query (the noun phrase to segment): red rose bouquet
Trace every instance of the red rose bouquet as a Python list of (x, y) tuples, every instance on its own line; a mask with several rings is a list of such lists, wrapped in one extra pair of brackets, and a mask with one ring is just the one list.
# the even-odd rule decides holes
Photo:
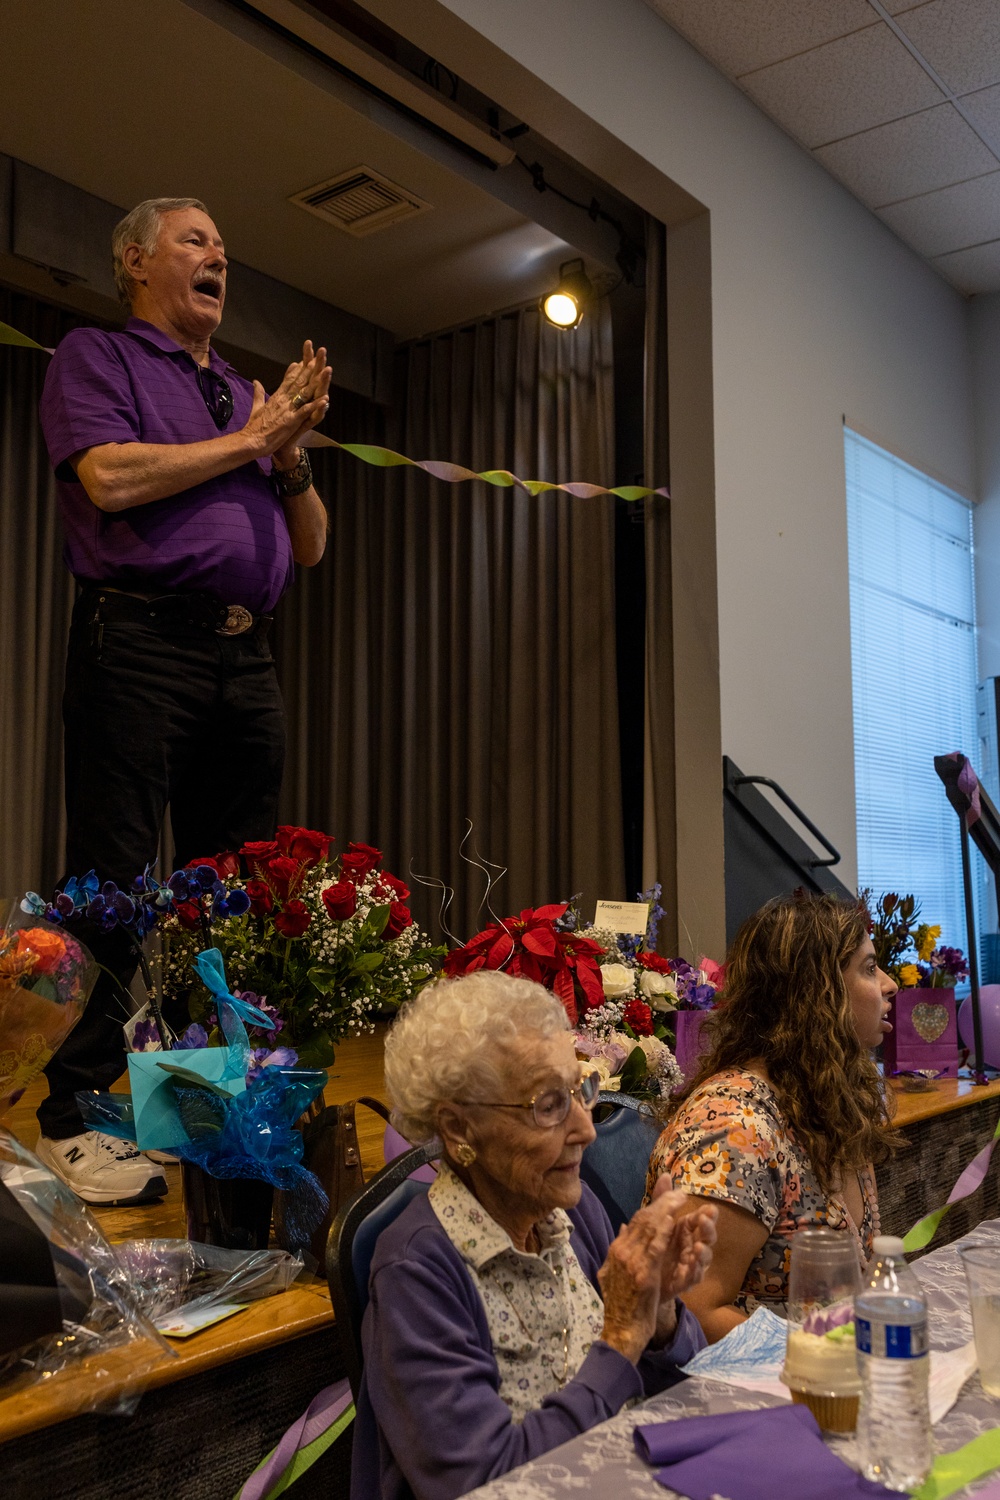
[(438, 968), (444, 950), (433, 946), (411, 918), (406, 884), (382, 868), (382, 852), (365, 844), (351, 843), (338, 859), (330, 854), (333, 836), (304, 828), (283, 826), (273, 840), (248, 843), (238, 852), (250, 874), (241, 880), (239, 858), (230, 852), (195, 861), (188, 867), (193, 878), (201, 870), (211, 891), (199, 896), (194, 878), (188, 902), (176, 902), (162, 924), (164, 936), (163, 990), (167, 997), (188, 999), (196, 1045), (212, 1040), (218, 1024), (210, 994), (192, 975), (191, 963), (198, 950), (212, 944), (221, 951), (232, 992), (275, 1019), (271, 1031), (258, 1037), (251, 1032), (251, 1044), (261, 1051), (279, 1044), (285, 1066), (327, 1067), (332, 1061), (337, 1040), (371, 1029), (375, 1011), (395, 1008), (424, 985)]

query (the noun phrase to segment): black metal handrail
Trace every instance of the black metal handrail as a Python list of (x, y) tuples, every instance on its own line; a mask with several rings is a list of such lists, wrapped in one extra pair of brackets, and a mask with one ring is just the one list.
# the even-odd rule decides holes
[(830, 867), (840, 862), (841, 854), (798, 806), (779, 783), (769, 777), (758, 775), (741, 775), (733, 780), (733, 786), (753, 783), (767, 786), (777, 795), (828, 852), (831, 857), (826, 859), (815, 857), (806, 861), (810, 867)]

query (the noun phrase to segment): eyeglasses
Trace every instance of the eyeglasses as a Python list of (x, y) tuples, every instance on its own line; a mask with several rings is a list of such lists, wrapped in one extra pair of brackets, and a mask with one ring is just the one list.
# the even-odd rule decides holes
[(545, 1129), (553, 1128), (567, 1119), (572, 1098), (577, 1098), (584, 1109), (592, 1111), (596, 1103), (600, 1089), (600, 1075), (595, 1071), (583, 1076), (575, 1088), (563, 1087), (544, 1091), (525, 1103), (513, 1103), (490, 1101), (454, 1100), (455, 1103), (472, 1106), (531, 1110), (536, 1126)]
[(231, 389), (226, 379), (209, 368), (196, 366), (196, 374), (200, 392), (207, 408), (217, 428), (223, 430), (233, 416), (234, 403)]

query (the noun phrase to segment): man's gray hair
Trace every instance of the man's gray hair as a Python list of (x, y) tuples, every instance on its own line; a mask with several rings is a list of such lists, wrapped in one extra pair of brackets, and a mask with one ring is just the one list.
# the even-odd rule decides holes
[(435, 1138), (437, 1105), (450, 1100), (496, 1100), (505, 1064), (515, 1046), (524, 1038), (546, 1039), (571, 1029), (566, 1011), (554, 995), (535, 982), (496, 971), (482, 970), (453, 979), (440, 979), (407, 1002), (388, 1033), (385, 1044), (385, 1080), (395, 1126), (410, 1142), (421, 1143)]
[(126, 246), (137, 243), (147, 255), (154, 253), (158, 241), (161, 215), (171, 212), (191, 208), (207, 213), (207, 208), (201, 200), (192, 197), (162, 198), (145, 200), (132, 209), (114, 228), (111, 243), (115, 284), (123, 303), (131, 305), (135, 281), (124, 266), (123, 255)]

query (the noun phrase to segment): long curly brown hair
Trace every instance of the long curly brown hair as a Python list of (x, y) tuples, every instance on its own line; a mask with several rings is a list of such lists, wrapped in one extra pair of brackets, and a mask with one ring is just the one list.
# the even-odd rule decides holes
[(891, 1129), (888, 1096), (871, 1055), (857, 1036), (844, 970), (867, 935), (866, 913), (861, 903), (800, 893), (773, 899), (743, 923), (730, 947), (722, 1003), (712, 1016), (709, 1034), (710, 1050), (692, 1084), (691, 1092), (715, 1073), (762, 1061), (788, 1125), (808, 1156), (825, 1193), (835, 1191), (846, 1173), (885, 1159), (898, 1142)]

